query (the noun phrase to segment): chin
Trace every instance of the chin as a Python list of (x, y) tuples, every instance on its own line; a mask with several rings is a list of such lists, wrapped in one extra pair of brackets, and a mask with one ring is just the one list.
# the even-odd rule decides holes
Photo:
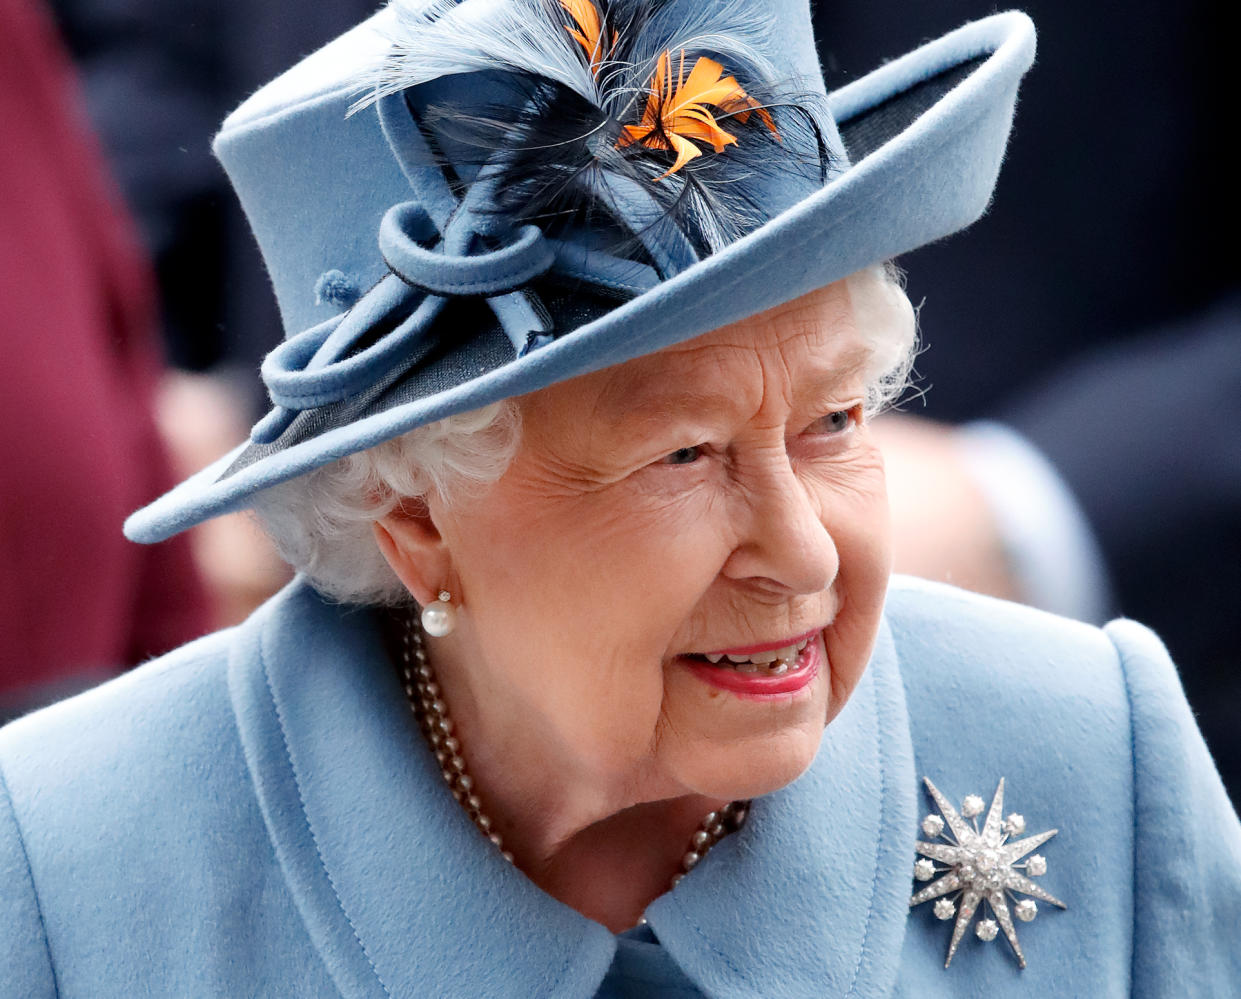
[(769, 734), (760, 739), (748, 740), (724, 746), (704, 747), (693, 761), (686, 761), (682, 775), (683, 784), (702, 796), (728, 801), (757, 798), (781, 789), (800, 777), (811, 766), (819, 747), (824, 729), (821, 722), (803, 724), (782, 732)]

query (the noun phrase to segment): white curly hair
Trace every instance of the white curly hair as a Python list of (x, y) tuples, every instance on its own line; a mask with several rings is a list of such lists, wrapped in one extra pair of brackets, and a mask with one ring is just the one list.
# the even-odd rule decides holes
[[(413, 600), (377, 548), (371, 526), (405, 501), (434, 494), (450, 503), (465, 492), (477, 494), (504, 475), (520, 442), (520, 411), (514, 400), (505, 400), (477, 410), (450, 416), (263, 491), (255, 498), (254, 511), (284, 559), (325, 595), (342, 602), (396, 606)], [(903, 292), (903, 275), (891, 262), (866, 268), (847, 278), (857, 328), (869, 335), (871, 349), (866, 404), (870, 416), (895, 401), (907, 387), (917, 344), (916, 313)]]

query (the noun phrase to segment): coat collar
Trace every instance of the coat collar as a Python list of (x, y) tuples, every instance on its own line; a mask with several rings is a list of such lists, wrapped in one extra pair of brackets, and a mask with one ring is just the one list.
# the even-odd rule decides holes
[[(445, 787), (413, 724), (372, 612), (327, 604), (303, 583), (295, 583), (238, 632), (230, 660), (229, 687), (251, 776), (277, 856), (310, 935), (344, 997), (501, 994), (587, 997), (595, 993), (611, 962), (616, 944), (609, 931), (544, 894), (483, 841)], [(887, 995), (895, 978), (904, 930), (916, 813), (910, 736), (894, 648), (885, 624), (868, 671), (850, 703), (830, 727), (812, 769), (792, 785), (755, 803), (745, 829), (721, 843), (677, 890), (656, 900), (647, 911), (650, 924), (673, 959), (709, 997)]]

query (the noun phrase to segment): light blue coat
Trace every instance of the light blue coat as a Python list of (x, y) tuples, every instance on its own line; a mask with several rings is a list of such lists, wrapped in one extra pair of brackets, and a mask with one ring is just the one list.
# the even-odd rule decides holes
[[(1232, 996), (1241, 982), (1241, 834), (1162, 647), (1144, 628), (1122, 621), (1103, 631), (934, 585), (897, 579), (869, 671), (808, 772), (792, 785), (755, 803), (746, 828), (721, 843), (679, 888), (653, 902), (646, 915), (681, 990), (636, 986), (630, 994), (732, 997), (920, 996)], [(478, 835), (446, 790), (412, 723), (371, 611), (330, 605), (296, 582), (240, 628), (204, 639), (92, 692), (17, 722), (0, 734), (0, 996), (45, 997), (591, 997), (601, 986), (617, 948), (611, 933), (542, 894)], [(1005, 776), (1007, 809), (1024, 813), (1030, 831), (1061, 830), (1041, 851), (1050, 864), (1041, 884), (1068, 904), (1017, 927), (1030, 966), (1020, 971), (1003, 939), (984, 944), (969, 933), (949, 969), (943, 968), (951, 925), (909, 904), (919, 820), (932, 809), (919, 785), (926, 774), (955, 802), (972, 791), (987, 799)]]

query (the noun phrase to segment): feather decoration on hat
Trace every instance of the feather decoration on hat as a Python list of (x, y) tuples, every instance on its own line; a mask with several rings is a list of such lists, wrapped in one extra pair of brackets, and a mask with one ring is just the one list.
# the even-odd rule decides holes
[[(659, 216), (645, 225), (676, 225), (702, 255), (714, 252), (765, 222), (770, 214), (753, 192), (793, 170), (822, 182), (830, 165), (819, 106), (793, 84), (780, 82), (756, 43), (768, 29), (751, 4), (733, 0), (675, 5), (646, 0), (434, 0), (419, 9), (398, 5), (398, 29), (392, 56), (371, 82), (374, 90), (360, 104), (448, 76), (487, 71), (494, 77), (486, 87), (442, 87), (420, 116), (421, 125), (454, 150), (444, 163), (503, 164), (497, 209), (517, 223), (536, 222), (552, 235), (559, 226), (589, 226), (609, 201), (603, 195), (621, 179), (640, 185), (659, 208)], [(626, 231), (617, 242), (626, 244), (634, 235)]]
[(727, 113), (734, 113), (740, 122), (746, 121), (751, 110), (757, 111), (770, 131), (778, 137), (779, 133), (769, 112), (746, 94), (732, 76), (722, 79), (723, 69), (719, 63), (705, 56), (699, 56), (686, 78), (685, 71), (685, 51), (680, 51), (673, 80), (673, 58), (667, 51), (660, 55), (641, 123), (623, 127), (619, 145), (624, 146), (637, 141), (658, 149), (671, 148), (676, 154), (676, 161), (658, 180), (677, 172), (687, 163), (701, 154), (701, 150), (691, 139), (706, 140), (718, 154), (728, 145), (737, 143), (736, 136), (722, 129), (708, 108), (711, 104)]

